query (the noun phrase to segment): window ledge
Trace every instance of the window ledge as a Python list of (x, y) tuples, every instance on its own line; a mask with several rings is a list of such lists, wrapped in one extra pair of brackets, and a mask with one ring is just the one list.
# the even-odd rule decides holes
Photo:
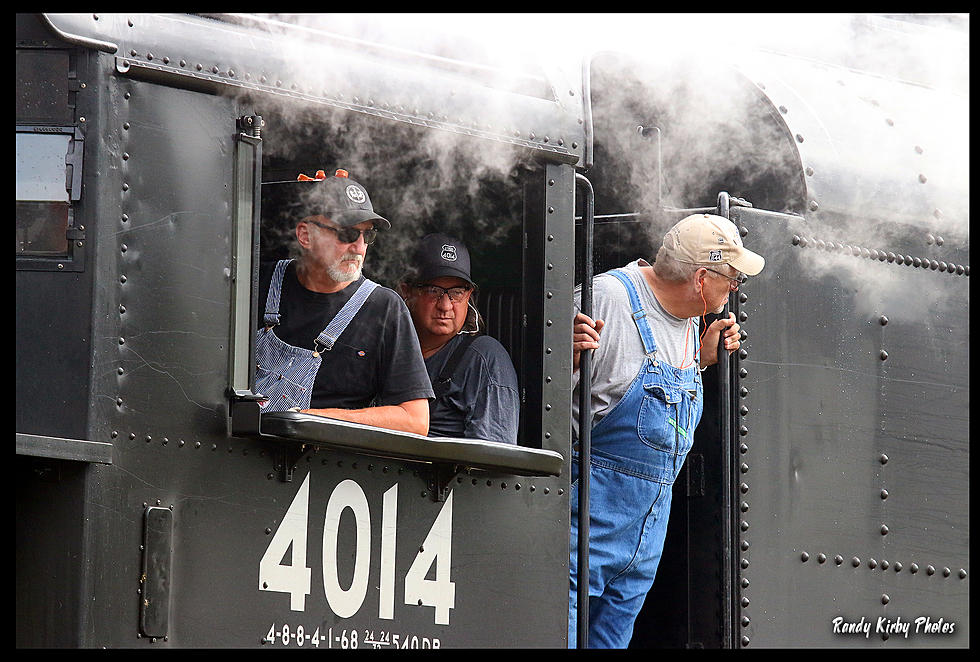
[(104, 464), (112, 464), (112, 453), (113, 447), (111, 443), (16, 433), (16, 454), (57, 459)]
[(281, 438), (321, 447), (333, 448), (376, 456), (432, 464), (449, 464), (526, 476), (559, 476), (565, 459), (558, 452), (474, 439), (431, 437), (379, 428), (315, 415), (292, 412), (270, 412), (261, 416), (261, 435)]

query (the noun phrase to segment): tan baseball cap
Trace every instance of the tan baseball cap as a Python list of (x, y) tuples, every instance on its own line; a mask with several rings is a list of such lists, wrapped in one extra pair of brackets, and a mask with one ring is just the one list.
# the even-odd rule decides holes
[(754, 276), (761, 272), (766, 262), (762, 256), (747, 249), (743, 246), (737, 227), (729, 220), (721, 216), (709, 214), (694, 214), (686, 217), (673, 226), (664, 236), (663, 245), (670, 256), (681, 262), (695, 264), (727, 264), (749, 276)]

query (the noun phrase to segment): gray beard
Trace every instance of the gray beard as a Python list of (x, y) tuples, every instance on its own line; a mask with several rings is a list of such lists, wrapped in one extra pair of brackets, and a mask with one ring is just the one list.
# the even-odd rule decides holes
[(351, 282), (357, 280), (361, 275), (363, 261), (358, 261), (356, 270), (353, 273), (345, 269), (341, 268), (340, 264), (349, 264), (349, 261), (341, 261), (335, 264), (329, 265), (326, 269), (330, 278), (337, 282)]

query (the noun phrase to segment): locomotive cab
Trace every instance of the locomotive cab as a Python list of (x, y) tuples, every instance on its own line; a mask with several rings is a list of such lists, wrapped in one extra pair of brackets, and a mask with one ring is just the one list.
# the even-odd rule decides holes
[[(345, 39), (257, 18), (168, 15), (69, 14), (18, 16), (18, 361), (18, 646), (182, 646), (435, 647), (500, 645), (502, 634), (522, 645), (561, 645), (566, 633), (570, 327), (573, 166), (582, 150), (581, 128), (535, 79), (515, 87), (488, 84), (485, 68), (379, 47), (368, 52)], [(259, 262), (285, 257), (295, 215), (297, 175), (346, 168), (394, 227), (369, 248), (365, 274), (392, 289), (404, 272), (410, 244), (429, 230), (456, 233), (470, 248), (484, 318), (515, 361), (523, 396), (520, 444), (432, 438), (289, 412), (260, 414), (253, 385)], [(298, 46), (305, 57), (331, 62), (327, 70), (298, 66), (287, 51)], [(57, 531), (33, 525), (47, 511), (66, 524)], [(512, 125), (493, 124), (495, 107), (513, 110)], [(45, 186), (26, 186), (32, 170), (47, 178)], [(74, 627), (31, 627), (58, 620)]]
[[(522, 407), (516, 448), (488, 441), (440, 439), (439, 445), (428, 444), (415, 436), (301, 414), (259, 412), (254, 394), (244, 388), (232, 402), (231, 423), (234, 432), (298, 439), (296, 454), (312, 442), (355, 449), (365, 453), (428, 462), (441, 461), (452, 474), (462, 468), (558, 475), (561, 471), (562, 453), (542, 447), (540, 394), (541, 363), (524, 359), (526, 347), (542, 343), (540, 328), (527, 326), (528, 313), (535, 317), (534, 305), (525, 306), (526, 295), (533, 300), (542, 258), (527, 247), (526, 236), (535, 234), (534, 190), (542, 169), (526, 152), (512, 146), (480, 144), (465, 136), (427, 131), (424, 127), (387, 122), (376, 117), (335, 110), (325, 116), (323, 108), (292, 100), (256, 103), (254, 121), (260, 123), (261, 155), (253, 154), (254, 178), (261, 178), (261, 185), (241, 188), (240, 195), (252, 199), (243, 207), (260, 213), (257, 254), (259, 263), (296, 256), (293, 231), (298, 220), (310, 213), (305, 208), (320, 178), (337, 166), (370, 189), (374, 207), (393, 223), (369, 248), (363, 272), (371, 279), (396, 291), (408, 269), (415, 241), (428, 232), (442, 232), (465, 239), (478, 289), (473, 298), (485, 326), (481, 330), (501, 342), (515, 365), (523, 404), (531, 392), (531, 406)], [(241, 296), (256, 310), (255, 273), (251, 274), (252, 289)], [(291, 473), (290, 455), (284, 455), (281, 471)]]

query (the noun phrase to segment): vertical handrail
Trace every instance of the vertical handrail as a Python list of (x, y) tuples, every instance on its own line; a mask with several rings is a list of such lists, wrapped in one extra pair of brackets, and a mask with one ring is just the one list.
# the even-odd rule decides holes
[[(734, 558), (731, 547), (735, 540), (732, 513), (732, 468), (731, 413), (731, 381), (729, 356), (724, 346), (724, 333), (719, 336), (718, 353), (718, 401), (720, 425), (720, 434), (722, 442), (722, 513), (723, 531), (727, 538), (722, 544), (723, 578), (722, 604), (723, 626), (723, 646), (733, 648), (733, 570)], [(726, 191), (718, 194), (716, 213), (728, 220), (730, 213), (730, 196)], [(731, 292), (721, 314), (722, 319), (727, 318), (730, 310)]]
[[(579, 480), (577, 582), (578, 597), (577, 604), (577, 647), (583, 649), (588, 647), (589, 580), (589, 540), (591, 433), (591, 351), (583, 351), (580, 356), (579, 373)], [(584, 246), (584, 271), (581, 295), (581, 312), (592, 318), (593, 267), (594, 190), (586, 176), (576, 173), (576, 183), (582, 186), (585, 192), (583, 218)]]

